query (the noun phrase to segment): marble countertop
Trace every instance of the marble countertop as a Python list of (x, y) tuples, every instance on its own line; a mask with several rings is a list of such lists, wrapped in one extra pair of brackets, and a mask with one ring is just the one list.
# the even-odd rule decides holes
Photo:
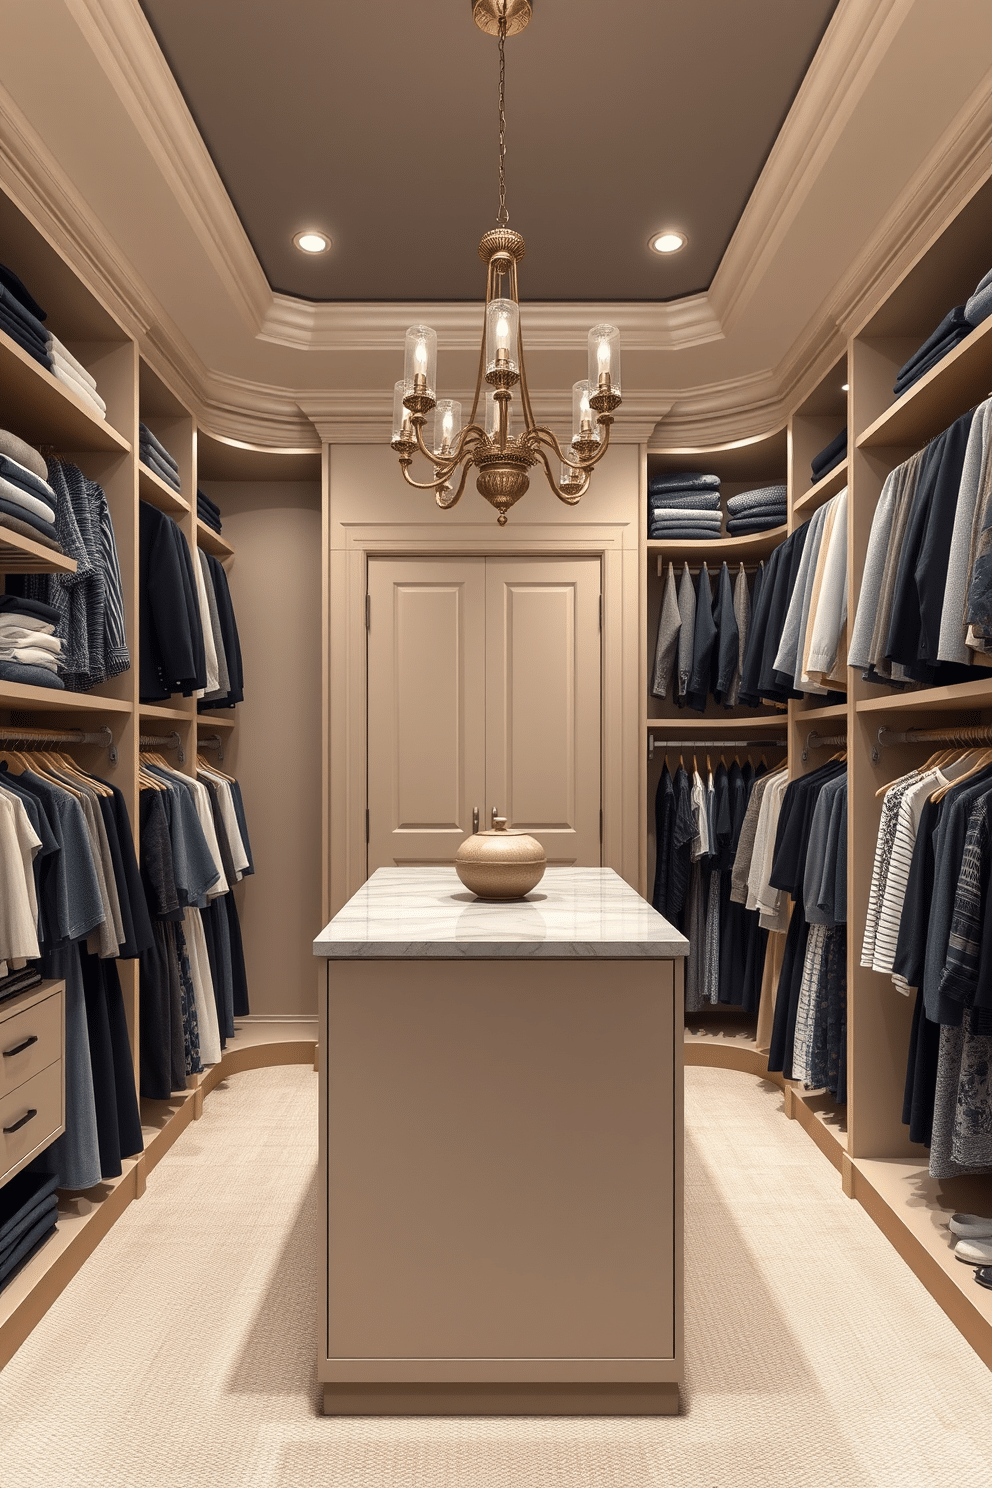
[(522, 900), (508, 903), (483, 902), (464, 887), (452, 866), (378, 869), (314, 940), (314, 956), (344, 959), (524, 959), (671, 959), (687, 955), (689, 942), (611, 869), (550, 867), (537, 887)]

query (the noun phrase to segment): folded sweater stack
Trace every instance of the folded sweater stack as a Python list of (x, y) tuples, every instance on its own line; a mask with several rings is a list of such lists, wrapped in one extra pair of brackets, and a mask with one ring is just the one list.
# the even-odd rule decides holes
[(55, 523), (57, 499), (47, 480), (47, 466), (40, 454), (9, 431), (0, 430), (0, 525), (57, 551), (62, 551)]
[(727, 528), (728, 534), (736, 536), (763, 532), (785, 524), (787, 520), (787, 486), (776, 485), (743, 492), (728, 499), (727, 506), (728, 513)]
[(0, 328), (34, 359), (85, 402), (98, 417), (106, 419), (106, 404), (97, 391), (95, 379), (59, 339), (44, 326), (47, 315), (14, 272), (0, 263)]
[(37, 1174), (24, 1171), (16, 1176), (0, 1190), (0, 1291), (2, 1291), (48, 1238), (55, 1232), (58, 1215), (56, 1189), (58, 1175)]
[(898, 398), (935, 366), (979, 325), (992, 314), (992, 269), (982, 277), (968, 301), (949, 311), (931, 334), (899, 370), (892, 391)]
[(846, 425), (811, 461), (811, 483), (816, 484), (847, 458), (848, 431)]
[(50, 335), (42, 323), (46, 318), (46, 313), (36, 302), (17, 275), (0, 263), (0, 328), (30, 356), (50, 371), (54, 365), (49, 348)]
[(197, 493), (197, 517), (220, 536), (222, 530), (222, 525), (220, 508), (198, 488)]
[(713, 474), (683, 471), (649, 477), (649, 516), (648, 531), (650, 539), (670, 541), (686, 540), (691, 541), (718, 539), (721, 535), (722, 517), (720, 497), (720, 476)]
[(43, 602), (11, 594), (0, 595), (0, 680), (61, 690), (65, 686), (58, 673), (62, 657), (62, 642), (53, 634), (61, 618), (57, 610)]
[(170, 453), (144, 423), (139, 423), (139, 447), (140, 461), (174, 491), (181, 496), (181, 484), (178, 464)]

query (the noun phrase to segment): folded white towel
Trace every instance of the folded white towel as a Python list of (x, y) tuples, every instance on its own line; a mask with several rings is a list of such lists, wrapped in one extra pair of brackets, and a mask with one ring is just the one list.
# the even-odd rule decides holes
[(0, 646), (0, 660), (14, 661), (24, 665), (30, 665), (39, 666), (54, 672), (58, 671), (57, 660), (52, 653), (33, 646), (23, 646), (8, 650)]
[(60, 358), (71, 367), (79, 376), (84, 381), (96, 392), (97, 387), (96, 380), (88, 370), (84, 367), (58, 338), (52, 335), (51, 340), (51, 351), (57, 362)]

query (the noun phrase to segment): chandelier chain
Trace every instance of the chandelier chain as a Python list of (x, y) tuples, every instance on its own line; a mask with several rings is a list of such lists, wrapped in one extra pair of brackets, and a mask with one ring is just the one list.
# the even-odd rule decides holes
[(499, 207), (497, 215), (497, 225), (508, 226), (509, 217), (506, 205), (505, 176), (505, 69), (506, 5), (503, 0), (499, 22), (498, 42), (499, 50)]

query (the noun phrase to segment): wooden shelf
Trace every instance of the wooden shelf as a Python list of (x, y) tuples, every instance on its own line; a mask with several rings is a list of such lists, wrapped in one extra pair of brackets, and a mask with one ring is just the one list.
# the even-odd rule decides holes
[(194, 716), (189, 706), (196, 700), (192, 699), (182, 699), (176, 704), (149, 704), (139, 703), (138, 710), (139, 717), (188, 722)]
[(237, 720), (235, 716), (225, 717), (216, 716), (212, 711), (207, 713), (197, 715), (198, 730), (206, 730), (216, 728), (231, 730), (236, 726)]
[(139, 497), (168, 515), (175, 517), (189, 514), (190, 508), (185, 499), (174, 491), (168, 484), (143, 464), (139, 462)]
[(207, 552), (221, 559), (234, 557), (234, 548), (205, 523), (197, 517), (196, 532), (197, 545)]
[(52, 572), (75, 573), (77, 569), (76, 561), (52, 550), (43, 544), (18, 534), (4, 527), (0, 527), (0, 574)]
[(798, 707), (794, 714), (794, 721), (798, 723), (808, 722), (812, 723), (836, 720), (846, 718), (847, 710), (847, 702), (799, 710)]
[(858, 448), (921, 446), (948, 426), (965, 411), (988, 396), (992, 390), (992, 318), (978, 327), (866, 429), (856, 440)]
[(3, 390), (3, 423), (32, 445), (52, 445), (61, 452), (94, 451), (130, 452), (131, 444), (85, 402), (0, 330), (0, 386)]
[(708, 734), (718, 737), (727, 730), (745, 732), (756, 730), (779, 731), (786, 727), (788, 720), (786, 712), (774, 713), (770, 711), (754, 716), (745, 716), (730, 714), (724, 719), (700, 718), (690, 714), (687, 718), (684, 713), (679, 718), (656, 718), (647, 720), (647, 728), (698, 735), (703, 738)]
[(907, 692), (893, 692), (886, 695), (856, 702), (856, 713), (875, 713), (945, 711), (992, 708), (992, 674), (987, 678), (946, 687), (923, 689)]
[(83, 693), (0, 681), (0, 708), (53, 712), (73, 711), (95, 713), (112, 712), (122, 714), (130, 713), (132, 707), (128, 701), (92, 693)]
[(659, 561), (711, 562), (717, 565), (767, 557), (788, 535), (788, 527), (783, 525), (764, 532), (735, 537), (723, 537), (713, 540), (663, 540), (647, 539), (648, 552), (657, 554)]
[(793, 514), (797, 516), (811, 514), (842, 489), (848, 482), (848, 461), (846, 457), (839, 465), (820, 481), (813, 485), (793, 502)]

